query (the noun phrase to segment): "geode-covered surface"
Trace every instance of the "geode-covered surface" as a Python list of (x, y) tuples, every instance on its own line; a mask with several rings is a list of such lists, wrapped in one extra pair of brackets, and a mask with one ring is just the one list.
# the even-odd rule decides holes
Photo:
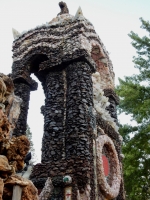
[[(42, 162), (34, 166), (34, 168), (30, 178), (39, 190), (41, 200), (64, 199), (81, 200), (79, 199), (97, 200), (112, 199), (112, 197), (118, 200), (124, 200), (124, 194), (121, 164), (122, 159), (121, 154), (121, 144), (122, 140), (118, 132), (116, 106), (119, 102), (114, 90), (114, 74), (112, 65), (108, 53), (99, 37), (96, 33), (93, 26), (82, 14), (82, 10), (79, 8), (75, 16), (70, 15), (67, 8), (64, 6), (58, 16), (46, 24), (35, 28), (17, 36), (13, 44), (13, 57), (12, 76), (15, 87), (15, 93), (23, 100), (21, 108), (21, 112), (15, 129), (13, 133), (16, 137), (25, 134), (29, 100), (30, 96), (30, 91), (37, 89), (37, 84), (30, 77), (31, 73), (35, 74), (42, 84), (45, 96), (45, 105), (42, 106), (41, 111), (44, 116), (44, 130), (42, 142)], [(107, 178), (103, 172), (105, 168), (102, 159), (104, 155), (108, 162), (108, 167), (114, 167)], [(104, 141), (102, 148), (98, 138), (102, 138)], [(115, 187), (117, 192), (113, 193)], [(63, 1), (60, 5), (65, 5)], [(103, 186), (100, 180), (103, 180)], [(113, 159), (110, 158), (113, 154)]]
[(38, 194), (36, 189), (32, 182), (17, 175), (16, 176), (16, 171), (23, 169), (24, 165), (24, 160), (26, 155), (29, 150), (30, 143), (27, 137), (23, 135), (16, 137), (12, 136), (15, 127), (20, 113), (20, 106), (21, 102), (22, 102), (20, 98), (14, 95), (14, 85), (12, 80), (10, 77), (0, 73), (0, 199), (7, 200), (17, 200), (15, 199), (24, 200), (38, 200)]

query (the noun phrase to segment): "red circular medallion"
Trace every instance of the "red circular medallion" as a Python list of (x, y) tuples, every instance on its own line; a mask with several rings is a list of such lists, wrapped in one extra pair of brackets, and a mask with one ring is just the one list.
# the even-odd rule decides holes
[(104, 171), (105, 176), (108, 176), (109, 174), (109, 162), (106, 156), (104, 155), (102, 155), (102, 158)]

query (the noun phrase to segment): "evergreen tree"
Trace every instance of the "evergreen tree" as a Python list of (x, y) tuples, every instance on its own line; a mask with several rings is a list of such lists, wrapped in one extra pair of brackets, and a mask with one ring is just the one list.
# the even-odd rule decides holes
[(27, 125), (26, 136), (28, 137), (30, 144), (30, 148), (29, 152), (31, 152), (32, 158), (31, 157), (31, 161), (33, 164), (36, 160), (36, 156), (34, 146), (32, 139), (32, 131), (31, 133), (29, 125)]
[(136, 121), (137, 125), (133, 127), (132, 125), (125, 125), (120, 127), (120, 132), (122, 135), (124, 140), (123, 147), (123, 152), (125, 156), (124, 162), (124, 173), (125, 185), (127, 200), (146, 200), (150, 199), (150, 34), (150, 22), (146, 21), (141, 18), (142, 26), (140, 27), (146, 31), (144, 38), (140, 36), (132, 31), (129, 35), (132, 40), (132, 45), (136, 50), (137, 56), (133, 57), (133, 61), (136, 69), (140, 70), (138, 74), (127, 77), (123, 80), (119, 79), (120, 84), (117, 87), (116, 91), (120, 98), (119, 112), (126, 112), (124, 113), (132, 116), (132, 120)]

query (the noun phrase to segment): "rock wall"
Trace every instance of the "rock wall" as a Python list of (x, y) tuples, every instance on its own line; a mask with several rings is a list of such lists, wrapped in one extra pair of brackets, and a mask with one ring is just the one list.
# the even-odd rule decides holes
[(16, 172), (24, 168), (24, 160), (26, 155), (29, 150), (30, 143), (27, 137), (23, 135), (16, 137), (12, 136), (15, 127), (20, 113), (20, 105), (22, 101), (20, 98), (14, 95), (14, 85), (11, 78), (1, 73), (0, 76), (0, 88), (1, 86), (0, 93), (0, 199), (7, 200), (14, 200), (18, 199), (21, 200), (25, 200), (29, 199), (38, 200), (37, 190), (32, 182), (17, 175)]

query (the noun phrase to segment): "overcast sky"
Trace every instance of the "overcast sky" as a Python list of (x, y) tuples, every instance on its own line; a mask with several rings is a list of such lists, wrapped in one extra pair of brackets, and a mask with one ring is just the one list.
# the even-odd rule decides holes
[[(118, 77), (122, 78), (126, 75), (131, 75), (136, 72), (134, 68), (134, 64), (132, 62), (132, 57), (136, 54), (134, 49), (131, 44), (131, 40), (128, 36), (131, 30), (137, 33), (142, 37), (146, 32), (139, 28), (141, 24), (139, 18), (142, 17), (146, 20), (150, 20), (150, 0), (79, 0), (66, 0), (69, 9), (69, 13), (74, 16), (79, 6), (81, 6), (84, 15), (94, 26), (96, 31), (103, 42), (107, 50), (110, 54), (110, 57), (113, 63), (114, 69), (116, 76), (116, 84), (118, 84)], [(50, 21), (61, 11), (58, 5), (59, 1), (53, 0), (0, 0), (0, 24), (1, 28), (0, 35), (0, 72), (7, 74), (11, 72), (12, 58), (12, 43), (13, 41), (12, 28), (14, 28), (20, 32), (32, 28)], [(29, 112), (28, 123), (30, 127), (33, 134), (33, 139), (35, 146), (36, 152), (39, 156), (40, 153), (43, 130), (43, 117), (40, 113), (40, 108), (44, 103), (44, 96), (39, 82), (39, 87), (38, 91), (31, 92), (31, 98)]]

